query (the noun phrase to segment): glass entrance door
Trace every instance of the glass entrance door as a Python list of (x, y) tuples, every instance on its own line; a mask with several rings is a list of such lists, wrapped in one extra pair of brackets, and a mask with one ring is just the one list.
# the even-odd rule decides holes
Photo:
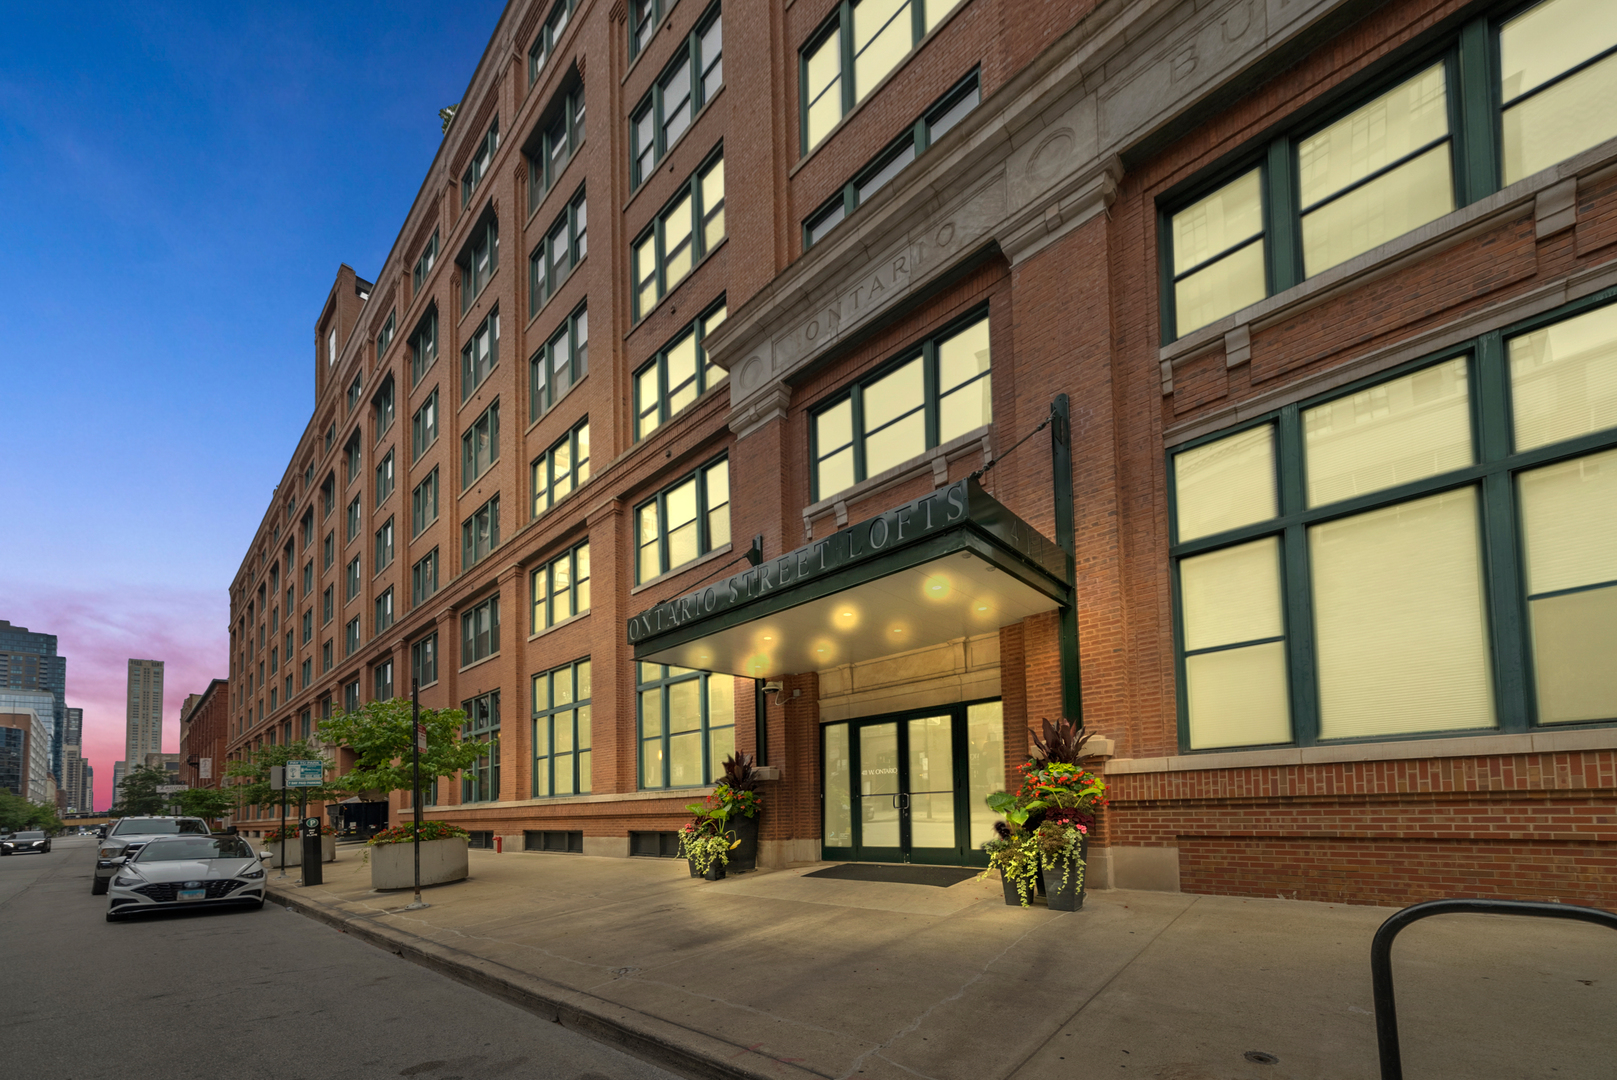
[(823, 841), (825, 859), (960, 865), (982, 862), (977, 833), (987, 827), (986, 807), (977, 808), (989, 792), (1003, 786), (1003, 734), (999, 701), (823, 725), (824, 828)]

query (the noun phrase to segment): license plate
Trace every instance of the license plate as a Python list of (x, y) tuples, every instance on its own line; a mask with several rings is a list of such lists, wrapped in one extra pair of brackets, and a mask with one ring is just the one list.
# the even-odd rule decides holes
[(199, 888), (197, 889), (184, 889), (178, 890), (176, 898), (179, 901), (201, 900), (206, 898), (206, 892), (205, 888)]

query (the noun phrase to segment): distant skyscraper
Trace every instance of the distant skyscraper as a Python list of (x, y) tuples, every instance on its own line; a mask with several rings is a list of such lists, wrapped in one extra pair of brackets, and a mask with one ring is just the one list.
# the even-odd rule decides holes
[(0, 689), (40, 690), (49, 691), (54, 697), (54, 708), (39, 718), (48, 730), (50, 771), (60, 780), (63, 776), (66, 714), (65, 697), (65, 657), (57, 655), (58, 640), (55, 635), (31, 632), (25, 627), (12, 625), (8, 620), (0, 620)]
[(75, 812), (88, 810), (92, 800), (85, 783), (86, 765), (83, 757), (82, 738), (83, 709), (70, 707), (66, 709), (66, 720), (64, 738), (64, 772), (61, 780), (68, 808)]
[(128, 664), (127, 719), (126, 728), (126, 768), (133, 768), (142, 763), (148, 753), (161, 753), (164, 661), (129, 659)]
[(121, 798), (120, 788), (126, 768), (126, 762), (122, 760), (114, 761), (112, 787), (112, 800), (115, 805)]
[(95, 799), (94, 798), (93, 769), (86, 760), (83, 766), (83, 788), (85, 795), (85, 802), (81, 810), (88, 812), (93, 812)]

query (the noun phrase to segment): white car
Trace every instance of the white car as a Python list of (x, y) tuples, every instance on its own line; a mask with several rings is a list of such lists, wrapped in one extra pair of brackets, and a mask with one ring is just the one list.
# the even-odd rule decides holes
[(141, 912), (233, 905), (263, 906), (266, 874), (262, 864), (271, 853), (256, 854), (247, 840), (237, 836), (179, 835), (153, 838), (115, 871), (108, 888), (109, 908), (106, 917), (109, 922)]

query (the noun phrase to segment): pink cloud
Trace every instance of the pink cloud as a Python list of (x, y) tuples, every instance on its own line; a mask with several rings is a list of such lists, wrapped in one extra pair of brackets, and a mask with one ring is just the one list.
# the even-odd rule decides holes
[(95, 772), (95, 806), (103, 810), (112, 804), (114, 762), (124, 757), (128, 659), (164, 660), (163, 750), (170, 753), (179, 750), (179, 710), (187, 694), (203, 692), (213, 678), (225, 678), (228, 671), (228, 596), (226, 588), (181, 590), (146, 587), (50, 586), (0, 582), (0, 617), (38, 632), (57, 635), (59, 653), (67, 657), (66, 705), (84, 709), (84, 752)]

